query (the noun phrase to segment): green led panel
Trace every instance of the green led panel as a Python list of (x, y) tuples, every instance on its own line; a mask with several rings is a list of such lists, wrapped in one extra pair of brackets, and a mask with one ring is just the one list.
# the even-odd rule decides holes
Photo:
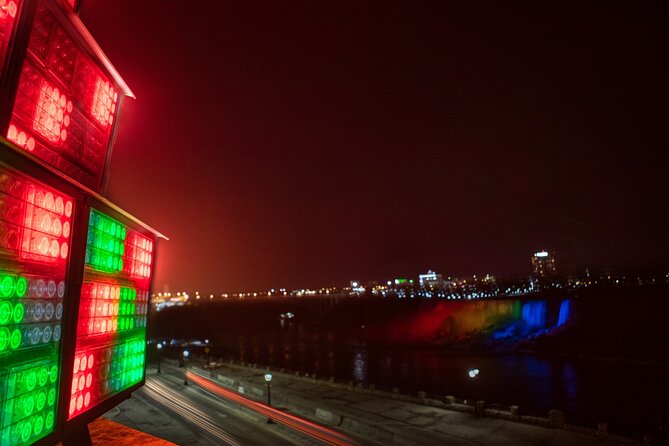
[(86, 264), (96, 270), (113, 273), (118, 272), (123, 270), (123, 256), (125, 252), (125, 241), (127, 233), (126, 229), (121, 223), (102, 213), (92, 209), (90, 213), (89, 226), (86, 255)]
[(58, 356), (54, 356), (48, 360), (42, 359), (25, 363), (20, 366), (10, 368), (0, 378), (0, 382), (5, 398), (2, 404), (2, 411), (0, 415), (1, 427), (0, 445), (7, 446), (31, 444), (53, 430), (55, 421), (59, 371), (58, 364)]

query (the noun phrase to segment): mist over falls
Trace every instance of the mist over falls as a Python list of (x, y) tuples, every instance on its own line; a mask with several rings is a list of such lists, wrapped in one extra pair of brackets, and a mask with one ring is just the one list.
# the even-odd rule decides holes
[[(576, 292), (550, 292), (527, 299), (463, 300), (414, 299), (309, 297), (305, 298), (262, 298), (239, 300), (208, 301), (162, 311), (155, 314), (150, 330), (153, 337), (190, 339), (199, 337), (217, 340), (219, 344), (230, 345), (235, 336), (261, 333), (285, 336), (293, 333), (310, 338), (334, 338), (333, 343), (384, 345), (407, 348), (419, 347), (482, 352), (507, 352), (518, 351), (544, 354), (573, 355), (669, 362), (669, 342), (665, 335), (663, 314), (669, 310), (666, 287), (581, 289)], [(281, 315), (290, 312), (296, 317), (282, 320)], [(658, 343), (666, 345), (657, 349)]]

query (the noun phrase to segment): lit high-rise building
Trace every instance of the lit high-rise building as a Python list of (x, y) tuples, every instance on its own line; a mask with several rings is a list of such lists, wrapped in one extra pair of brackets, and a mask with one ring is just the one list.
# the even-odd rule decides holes
[(555, 277), (557, 272), (556, 268), (555, 254), (544, 250), (535, 253), (532, 257), (533, 274), (538, 279), (543, 279)]

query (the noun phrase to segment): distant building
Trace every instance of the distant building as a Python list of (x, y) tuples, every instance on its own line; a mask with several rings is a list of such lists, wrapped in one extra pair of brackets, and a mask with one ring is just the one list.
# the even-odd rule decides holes
[(540, 280), (552, 279), (557, 275), (556, 262), (554, 253), (550, 253), (544, 250), (535, 253), (531, 258), (533, 269), (533, 273), (534, 277)]
[(431, 270), (424, 274), (419, 275), (419, 286), (430, 290), (443, 289), (444, 283), (443, 276), (440, 274), (438, 274)]

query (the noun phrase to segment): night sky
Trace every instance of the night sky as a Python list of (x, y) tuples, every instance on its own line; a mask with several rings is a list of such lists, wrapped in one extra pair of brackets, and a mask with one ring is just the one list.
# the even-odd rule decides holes
[(644, 267), (669, 264), (667, 152), (669, 112), (666, 11), (648, 2), (573, 1), (472, 2), (363, 1), (231, 2), (220, 0), (85, 0), (81, 17), (137, 96), (123, 106), (112, 164), (110, 198), (171, 238), (159, 246), (155, 288), (207, 292), (342, 285), (351, 280), (379, 280), (416, 275), (431, 268), (447, 276), (492, 273), (499, 275), (530, 274), (530, 254), (542, 248), (556, 251), (559, 261), (583, 266)]

